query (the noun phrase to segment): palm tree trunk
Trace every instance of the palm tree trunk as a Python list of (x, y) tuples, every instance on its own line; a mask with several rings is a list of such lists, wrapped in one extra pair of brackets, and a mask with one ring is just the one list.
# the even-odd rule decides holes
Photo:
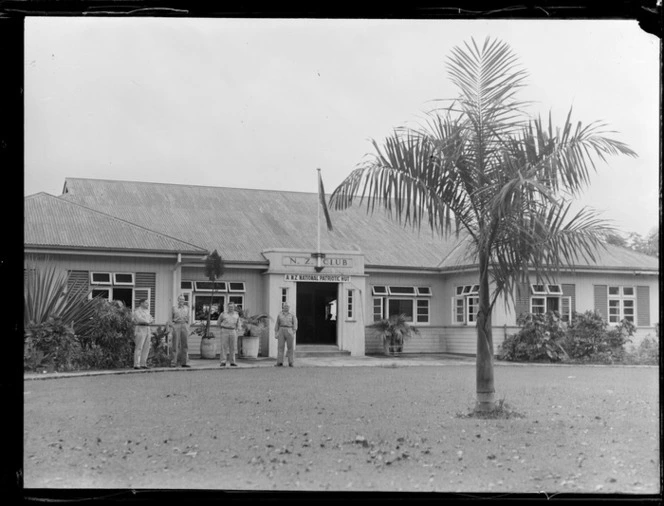
[(489, 283), (489, 262), (487, 253), (481, 252), (479, 262), (480, 266), (479, 303), (477, 318), (477, 345), (476, 368), (476, 391), (477, 395), (476, 410), (481, 411), (489, 411), (495, 408), (495, 399), (492, 332), (491, 323)]

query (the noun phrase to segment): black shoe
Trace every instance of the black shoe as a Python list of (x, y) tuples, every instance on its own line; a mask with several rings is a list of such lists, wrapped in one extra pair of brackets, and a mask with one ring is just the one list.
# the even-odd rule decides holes
[(235, 363), (231, 363), (230, 366), (235, 367), (237, 367), (237, 364)]
[(294, 364), (290, 363), (292, 364), (289, 364), (289, 367), (294, 367)]
[(180, 367), (186, 368), (190, 368), (191, 366), (187, 364), (184, 364)]
[(278, 363), (274, 365), (276, 366), (274, 367), (281, 367), (284, 365), (280, 363)]
[(133, 369), (138, 370), (141, 368), (138, 366), (134, 366)]
[(223, 361), (221, 364), (220, 362), (220, 367), (225, 367), (226, 365), (225, 361), (224, 363)]
[(148, 367), (146, 366), (141, 366), (140, 369), (148, 369)]

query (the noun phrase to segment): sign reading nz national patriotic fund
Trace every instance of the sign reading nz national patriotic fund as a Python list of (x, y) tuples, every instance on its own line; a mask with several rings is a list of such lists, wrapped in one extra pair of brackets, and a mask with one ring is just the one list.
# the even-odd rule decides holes
[[(299, 267), (304, 266), (316, 266), (317, 259), (310, 256), (284, 256), (282, 262), (284, 266), (295, 266)], [(351, 268), (353, 263), (352, 258), (336, 257), (326, 257), (321, 259), (321, 262), (324, 267)]]
[(331, 275), (321, 274), (285, 274), (285, 281), (301, 281), (324, 282), (350, 282), (350, 276), (344, 275), (337, 275), (329, 274)]

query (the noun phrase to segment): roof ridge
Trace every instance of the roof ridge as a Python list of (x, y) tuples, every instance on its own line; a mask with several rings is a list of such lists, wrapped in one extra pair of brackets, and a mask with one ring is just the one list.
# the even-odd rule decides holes
[(140, 229), (175, 241), (179, 243), (194, 247), (203, 251), (207, 251), (205, 248), (182, 240), (177, 238), (148, 228), (133, 222), (112, 215), (89, 207), (79, 203), (70, 201), (59, 196), (54, 196), (44, 192), (39, 192), (46, 196), (56, 200), (56, 201), (79, 207), (88, 211), (111, 219), (118, 222), (125, 223)]
[[(235, 187), (225, 186), (201, 185), (187, 183), (171, 183), (161, 182), (143, 181), (121, 180), (89, 178), (76, 177), (65, 177), (65, 187), (67, 181), (72, 180), (103, 182), (114, 183), (124, 183), (148, 185), (178, 186), (180, 187), (201, 188), (227, 190), (249, 191), (277, 193), (295, 193), (300, 194), (313, 195), (317, 194), (317, 191), (310, 191), (310, 192), (291, 190), (264, 189), (258, 188)], [(331, 195), (331, 193), (326, 192), (326, 195)]]

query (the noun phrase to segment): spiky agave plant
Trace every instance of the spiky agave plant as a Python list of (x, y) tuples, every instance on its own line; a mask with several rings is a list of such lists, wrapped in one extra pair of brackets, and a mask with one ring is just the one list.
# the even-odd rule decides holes
[(61, 269), (51, 261), (31, 259), (27, 261), (24, 283), (24, 328), (39, 325), (47, 321), (49, 317), (60, 317), (63, 323), (72, 327), (93, 317), (94, 313), (94, 304), (88, 299), (89, 289), (81, 283), (68, 286), (69, 273)]

